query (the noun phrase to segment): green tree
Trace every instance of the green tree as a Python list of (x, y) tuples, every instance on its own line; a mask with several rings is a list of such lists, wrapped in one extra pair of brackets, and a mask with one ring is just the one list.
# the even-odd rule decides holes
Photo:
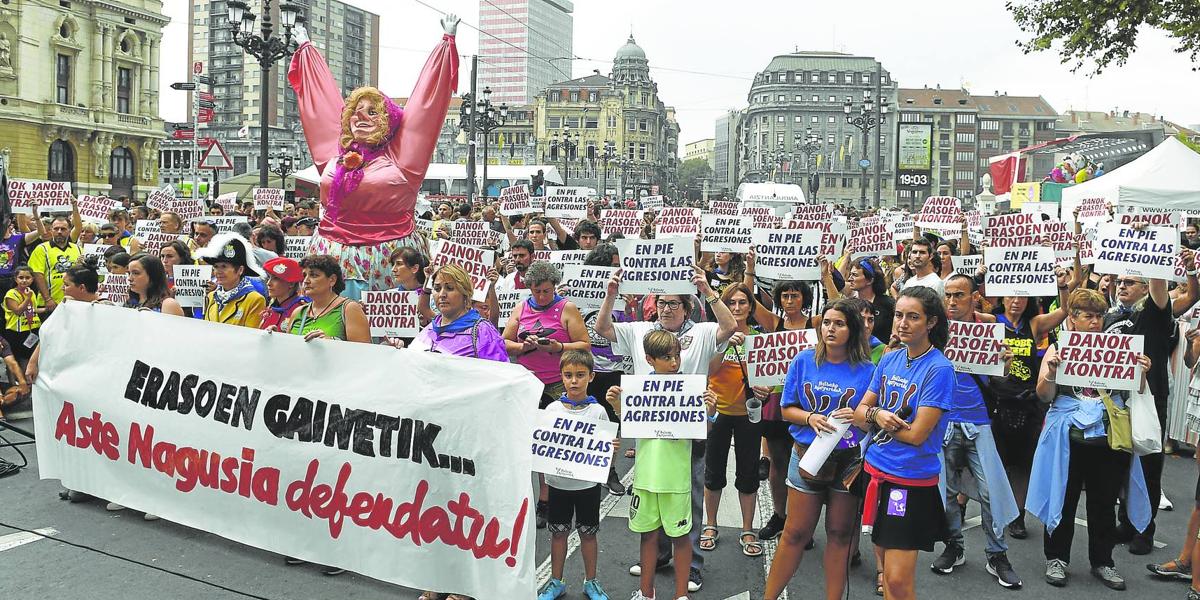
[(1162, 30), (1178, 41), (1177, 53), (1188, 54), (1194, 64), (1200, 54), (1200, 3), (1195, 0), (1007, 0), (1006, 5), (1021, 30), (1033, 35), (1032, 39), (1017, 42), (1025, 54), (1051, 50), (1057, 41), (1060, 45), (1059, 53), (1063, 64), (1072, 63), (1071, 72), (1077, 72), (1089, 62), (1094, 64), (1094, 73), (1098, 74), (1111, 65), (1122, 66), (1135, 49), (1140, 27), (1148, 27)]
[(712, 171), (706, 160), (702, 158), (693, 158), (682, 162), (678, 169), (677, 175), (680, 187), (685, 190), (698, 190), (703, 188), (703, 180), (712, 178)]

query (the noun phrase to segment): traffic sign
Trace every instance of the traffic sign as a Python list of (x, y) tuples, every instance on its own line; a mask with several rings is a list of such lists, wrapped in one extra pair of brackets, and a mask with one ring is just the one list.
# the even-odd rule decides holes
[(172, 123), (173, 129), (178, 130), (190, 129), (194, 129), (194, 124), (190, 123)]
[(191, 91), (196, 89), (196, 83), (190, 82), (175, 82), (170, 85), (171, 89), (182, 91)]
[(202, 147), (207, 148), (213, 144), (217, 143), (217, 139), (212, 137), (197, 138), (197, 144)]
[(198, 101), (198, 106), (202, 108), (215, 108), (215, 102), (211, 100), (206, 100), (202, 99)]
[(215, 101), (215, 95), (210, 92), (198, 91), (198, 96), (201, 101)]
[(195, 61), (193, 64), (193, 74), (202, 74), (204, 65), (202, 61)]
[(200, 75), (196, 75), (192, 78), (194, 82), (206, 85), (213, 85), (213, 79), (209, 76)]
[(205, 138), (213, 141), (199, 162), (199, 168), (218, 170), (232, 170), (233, 166), (229, 157), (221, 145), (219, 141), (214, 138)]
[(172, 136), (174, 139), (178, 139), (182, 140), (187, 139), (194, 139), (195, 133), (194, 129), (179, 129), (174, 131)]
[(213, 109), (209, 108), (202, 108), (198, 110), (197, 117), (197, 123), (208, 123), (212, 122), (214, 116)]

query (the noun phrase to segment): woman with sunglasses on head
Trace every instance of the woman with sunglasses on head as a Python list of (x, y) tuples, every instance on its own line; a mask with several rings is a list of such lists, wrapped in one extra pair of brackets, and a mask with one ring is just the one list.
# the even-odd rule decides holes
[(875, 322), (871, 334), (878, 339), (885, 342), (891, 338), (895, 300), (887, 294), (887, 286), (884, 270), (875, 258), (863, 258), (849, 261), (845, 287), (842, 295), (830, 288), (830, 296), (833, 300), (841, 295), (858, 298), (870, 303), (875, 313)]
[(948, 340), (948, 324), (942, 298), (931, 288), (916, 286), (902, 290), (897, 298), (895, 332), (905, 349), (885, 354), (871, 379), (870, 386), (853, 414), (855, 426), (874, 434), (864, 456), (864, 471), (871, 475), (864, 498), (862, 524), (872, 528), (872, 541), (883, 553), (882, 580), (886, 598), (893, 600), (915, 600), (915, 570), (919, 551), (931, 552), (936, 542), (943, 540), (947, 534), (942, 497), (938, 487), (943, 439), (946, 427), (945, 411), (950, 409), (955, 383), (954, 368), (941, 352)]

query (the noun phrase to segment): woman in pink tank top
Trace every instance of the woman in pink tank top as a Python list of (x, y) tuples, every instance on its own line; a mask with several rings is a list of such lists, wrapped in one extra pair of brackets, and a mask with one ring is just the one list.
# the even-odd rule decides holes
[(559, 363), (560, 354), (567, 350), (591, 351), (590, 342), (581, 313), (573, 303), (556, 294), (555, 290), (561, 279), (561, 271), (549, 262), (536, 261), (527, 270), (523, 280), (531, 292), (530, 297), (515, 308), (504, 329), (504, 336), (508, 353), (546, 385), (538, 408), (558, 399), (562, 391)]

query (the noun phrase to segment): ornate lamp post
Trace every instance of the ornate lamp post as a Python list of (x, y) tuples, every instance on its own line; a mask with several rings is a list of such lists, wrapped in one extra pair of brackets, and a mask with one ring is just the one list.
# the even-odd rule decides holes
[(554, 132), (551, 137), (550, 147), (555, 150), (561, 155), (563, 162), (564, 170), (562, 174), (563, 180), (563, 184), (566, 186), (569, 174), (569, 162), (570, 158), (575, 152), (579, 143), (579, 136), (578, 132), (572, 133), (569, 127), (564, 126), (560, 140), (558, 132)]
[(269, 165), (270, 171), (280, 177), (281, 181), (281, 187), (286, 190), (286, 180), (288, 176), (294, 173), (294, 159), (291, 153), (279, 148), (271, 157)]
[(462, 106), (460, 113), (460, 126), (482, 133), (483, 138), (483, 196), (487, 197), (488, 142), (490, 134), (506, 124), (508, 116), (508, 107), (505, 102), (496, 107), (490, 100), (491, 88), (486, 86), (483, 92), (483, 98), (477, 101), (471, 94), (464, 94)]
[(604, 143), (603, 151), (599, 156), (603, 164), (602, 185), (600, 192), (601, 197), (607, 196), (607, 175), (609, 163), (613, 161), (617, 156), (615, 144), (613, 141), (609, 140)]
[(856, 110), (851, 96), (846, 98), (843, 109), (847, 122), (860, 130), (862, 135), (862, 157), (859, 162), (861, 170), (861, 192), (860, 201), (863, 208), (867, 206), (867, 170), (871, 166), (871, 162), (867, 157), (869, 138), (871, 131), (881, 127), (884, 123), (888, 108), (886, 98), (880, 96), (878, 105), (876, 105), (871, 90), (863, 90), (862, 104)]

